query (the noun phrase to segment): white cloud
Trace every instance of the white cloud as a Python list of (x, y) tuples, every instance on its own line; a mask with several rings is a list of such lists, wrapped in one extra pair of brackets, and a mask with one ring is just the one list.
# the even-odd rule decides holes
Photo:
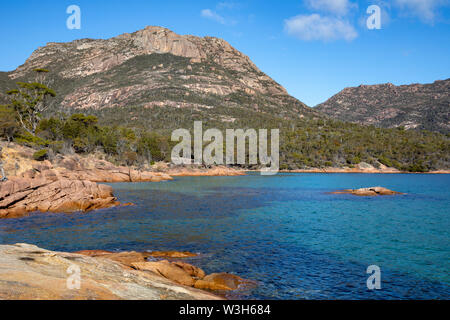
[(285, 31), (289, 34), (303, 40), (309, 41), (314, 40), (331, 41), (343, 39), (347, 41), (354, 40), (358, 35), (355, 29), (348, 21), (336, 18), (323, 17), (318, 14), (313, 14), (309, 15), (298, 15), (285, 21)]
[(434, 23), (437, 13), (437, 9), (441, 6), (450, 4), (448, 0), (394, 0), (394, 3), (407, 14), (419, 17), (423, 21), (429, 23)]
[(210, 9), (205, 9), (201, 11), (201, 16), (208, 19), (215, 21), (221, 24), (226, 24), (226, 19)]
[(239, 7), (239, 4), (232, 2), (225, 1), (223, 2), (219, 2), (217, 5), (217, 9), (221, 10), (222, 9), (234, 9)]
[(320, 11), (328, 12), (339, 16), (343, 16), (347, 14), (350, 10), (352, 8), (358, 5), (348, 0), (305, 0), (306, 5), (312, 9)]

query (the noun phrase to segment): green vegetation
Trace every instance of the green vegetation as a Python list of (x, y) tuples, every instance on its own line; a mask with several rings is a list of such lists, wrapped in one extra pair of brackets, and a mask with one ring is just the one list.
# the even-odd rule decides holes
[(41, 149), (43, 150), (36, 151), (33, 155), (33, 159), (37, 161), (43, 161), (47, 159), (48, 157), (48, 150), (46, 149)]
[[(164, 101), (164, 95), (168, 95), (172, 101), (185, 101), (214, 106), (214, 109), (200, 108), (178, 108), (170, 105), (151, 108), (135, 107), (117, 107), (92, 110), (86, 109), (84, 114), (59, 113), (55, 109), (45, 117), (41, 113), (49, 106), (48, 98), (53, 97), (55, 92), (39, 82), (26, 83), (20, 82), (16, 90), (10, 90), (10, 105), (0, 107), (0, 137), (10, 141), (36, 148), (35, 158), (42, 160), (55, 154), (77, 153), (82, 154), (98, 153), (118, 164), (139, 166), (160, 161), (169, 161), (173, 144), (170, 140), (171, 131), (181, 128), (192, 129), (194, 121), (203, 121), (204, 130), (211, 128), (225, 129), (230, 128), (280, 129), (280, 159), (281, 169), (293, 169), (353, 166), (365, 162), (377, 167), (384, 165), (406, 171), (419, 172), (450, 168), (450, 135), (426, 131), (395, 129), (384, 129), (322, 118), (312, 114), (300, 119), (285, 113), (291, 107), (300, 110), (299, 102), (288, 97), (281, 98), (283, 107), (277, 115), (265, 97), (256, 95), (252, 97), (239, 92), (223, 97), (211, 94), (204, 97), (193, 94), (187, 95), (180, 86), (151, 92), (150, 101)], [(37, 69), (38, 78), (43, 78), (47, 70)], [(134, 59), (133, 63), (149, 63), (148, 59)], [(169, 63), (177, 64), (184, 61), (174, 60)], [(161, 61), (150, 61), (152, 66)], [(220, 105), (225, 99), (229, 105)], [(256, 110), (249, 105), (257, 105)]]
[(404, 171), (417, 172), (425, 172), (449, 167), (450, 159), (450, 136), (427, 131), (417, 131), (413, 130), (407, 131), (399, 129), (383, 129), (370, 126), (364, 126), (332, 120), (301, 120), (294, 129), (282, 131), (281, 144), (281, 163), (285, 169), (292, 169), (309, 167), (350, 166), (365, 162), (377, 167), (381, 164)]
[(110, 156), (113, 161), (128, 165), (135, 165), (147, 162), (169, 160), (171, 144), (169, 138), (155, 133), (149, 133), (144, 131), (117, 126), (99, 126), (97, 117), (91, 115), (87, 116), (80, 114), (74, 114), (67, 117), (62, 115), (58, 118), (53, 117), (48, 119), (43, 119), (38, 126), (37, 134), (43, 141), (47, 141), (47, 146), (57, 153), (62, 153), (73, 152), (82, 154), (87, 153), (100, 152)]
[(177, 109), (169, 106), (155, 109), (145, 109), (138, 107), (116, 108), (113, 113), (107, 109), (85, 111), (97, 116), (100, 120), (100, 124), (122, 124), (142, 130), (146, 128), (168, 137), (174, 129), (183, 128), (192, 129), (194, 121), (203, 121), (204, 129), (211, 128), (217, 128), (223, 130), (229, 128), (257, 128), (280, 129), (280, 163), (283, 169), (293, 169), (354, 166), (364, 161), (378, 168), (381, 164), (404, 171), (418, 172), (442, 169), (448, 169), (450, 165), (450, 135), (427, 131), (396, 129), (385, 129), (372, 126), (365, 126), (336, 120), (307, 117), (300, 119), (289, 120), (279, 117), (242, 108), (234, 108), (216, 107), (214, 112), (222, 114), (224, 118), (233, 118), (234, 122), (225, 122), (219, 117), (211, 117), (207, 110), (194, 110), (186, 108)]
[(48, 109), (49, 105), (48, 98), (57, 96), (55, 92), (42, 83), (45, 78), (42, 74), (48, 73), (48, 70), (42, 69), (35, 69), (37, 76), (37, 81), (29, 83), (30, 82), (17, 82), (17, 87), (19, 88), (7, 91), (7, 95), (9, 95), (11, 100), (10, 106), (16, 111), (17, 118), (23, 129), (25, 129), (30, 134), (35, 135), (37, 127), (41, 119), (43, 113)]
[[(312, 167), (320, 168), (333, 166), (338, 167), (346, 166), (353, 167), (363, 161), (377, 167), (381, 164), (406, 171), (419, 172), (448, 168), (450, 151), (450, 137), (441, 134), (424, 131), (409, 131), (368, 127), (336, 121), (315, 119), (306, 119), (299, 121), (288, 121), (281, 123), (272, 123), (269, 128), (281, 128), (280, 158), (281, 169), (300, 169)], [(148, 132), (139, 128), (99, 125), (97, 117), (90, 115), (74, 114), (70, 116), (61, 115), (41, 120), (34, 136), (26, 132), (14, 135), (16, 142), (37, 148), (47, 148), (55, 153), (69, 153), (73, 152), (83, 154), (97, 152), (105, 153), (111, 161), (125, 165), (139, 165), (161, 161), (169, 161), (172, 148), (174, 144), (170, 139), (169, 131)]]
[(6, 139), (9, 143), (20, 130), (19, 126), (17, 122), (16, 115), (14, 109), (8, 106), (0, 106), (0, 136), (6, 138)]

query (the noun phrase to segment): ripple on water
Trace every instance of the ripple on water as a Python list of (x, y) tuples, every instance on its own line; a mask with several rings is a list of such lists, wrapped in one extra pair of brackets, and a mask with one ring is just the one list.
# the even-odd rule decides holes
[[(28, 242), (50, 250), (73, 251), (88, 249), (99, 249), (117, 251), (134, 250), (138, 251), (173, 250), (199, 252), (200, 256), (189, 260), (209, 273), (227, 271), (258, 282), (256, 288), (245, 288), (229, 294), (231, 298), (254, 299), (450, 299), (449, 233), (450, 179), (447, 175), (428, 175), (290, 174), (271, 177), (253, 175), (242, 177), (210, 177), (178, 178), (174, 182), (158, 183), (114, 184), (115, 193), (122, 202), (134, 202), (136, 207), (110, 208), (87, 214), (58, 215), (54, 214), (35, 214), (25, 218), (0, 221), (0, 243)], [(331, 195), (327, 192), (341, 189), (374, 186), (379, 185), (408, 194), (403, 196), (362, 198), (349, 195)], [(369, 291), (366, 286), (366, 268), (374, 263), (382, 268), (382, 291)]]

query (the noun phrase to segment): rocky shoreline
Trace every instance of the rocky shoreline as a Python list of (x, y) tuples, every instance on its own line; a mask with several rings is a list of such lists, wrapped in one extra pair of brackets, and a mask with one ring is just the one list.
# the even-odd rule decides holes
[(393, 170), (362, 170), (354, 168), (312, 168), (310, 169), (286, 170), (280, 170), (280, 173), (325, 173), (329, 174), (338, 173), (351, 173), (374, 174), (450, 174), (450, 170), (443, 170), (424, 172), (414, 172), (400, 171), (395, 169)]
[[(347, 167), (339, 168), (335, 167), (319, 168), (312, 168), (292, 170), (280, 170), (280, 172), (285, 173), (353, 173), (376, 174), (414, 174), (414, 172), (401, 171), (395, 168), (388, 167), (380, 163), (378, 168), (375, 167), (367, 163), (363, 162), (358, 164), (353, 167)], [(450, 174), (450, 170), (437, 170), (439, 171), (424, 172), (424, 174)], [(421, 171), (417, 173), (422, 173)]]
[[(203, 290), (220, 291), (229, 291), (236, 290), (243, 286), (247, 287), (255, 285), (255, 283), (232, 274), (226, 273), (215, 273), (208, 275), (200, 268), (181, 260), (198, 256), (198, 254), (187, 252), (170, 251), (142, 252), (112, 252), (101, 250), (85, 250), (74, 253), (101, 259), (109, 259), (121, 263), (124, 267), (140, 271), (152, 272), (178, 284)], [(147, 261), (150, 257), (153, 261)]]
[(33, 149), (16, 145), (4, 146), (3, 151), (5, 155), (4, 168), (9, 173), (15, 173), (7, 182), (0, 182), (0, 218), (15, 218), (24, 216), (31, 212), (69, 213), (79, 211), (85, 212), (122, 205), (113, 194), (113, 189), (109, 186), (97, 183), (142, 182), (158, 182), (174, 180), (172, 176), (229, 176), (244, 175), (244, 172), (222, 166), (210, 168), (182, 167), (170, 167), (166, 164), (157, 164), (152, 168), (139, 169), (130, 167), (118, 166), (92, 155), (82, 157), (78, 155), (58, 156), (50, 161), (36, 161), (32, 159)]
[(124, 167), (117, 167), (106, 161), (79, 158), (75, 157), (66, 157), (52, 163), (48, 161), (31, 163), (30, 168), (22, 172), (18, 176), (10, 177), (8, 181), (0, 183), (0, 218), (14, 218), (26, 215), (31, 212), (68, 213), (78, 211), (86, 212), (120, 205), (113, 193), (112, 187), (97, 182), (158, 182), (172, 179), (168, 174), (148, 172)]
[[(146, 262), (146, 254), (134, 252), (114, 253), (95, 251), (76, 253), (56, 252), (43, 249), (33, 245), (25, 244), (14, 245), (0, 245), (0, 299), (15, 300), (217, 300), (224, 299), (212, 291), (223, 290), (235, 290), (246, 281), (239, 277), (225, 273), (206, 276), (203, 270), (181, 261), (170, 262), (166, 260), (155, 262)], [(78, 287), (76, 284), (77, 276), (75, 270), (79, 270)], [(206, 291), (198, 288), (210, 290)]]
[[(3, 152), (5, 156), (4, 167), (8, 173), (14, 172), (14, 176), (5, 182), (0, 182), (0, 218), (14, 218), (24, 216), (31, 212), (38, 212), (67, 213), (79, 211), (84, 212), (121, 205), (113, 193), (113, 189), (109, 186), (97, 183), (140, 182), (159, 182), (173, 180), (173, 177), (200, 176), (244, 176), (246, 171), (223, 166), (207, 167), (189, 166), (171, 166), (166, 163), (158, 163), (150, 167), (142, 169), (115, 165), (97, 155), (80, 156), (76, 155), (63, 156), (59, 155), (50, 161), (36, 161), (32, 159), (33, 149), (13, 144), (12, 146), (3, 146)], [(352, 168), (326, 168), (320, 169), (314, 168), (295, 170), (282, 170), (281, 173), (350, 173), (391, 174), (405, 173), (393, 168), (380, 165), (378, 169), (367, 163), (361, 163)], [(432, 174), (449, 174), (449, 170), (441, 170)]]
[(51, 180), (43, 178), (30, 179), (18, 178), (13, 179), (0, 184), (0, 218), (14, 218), (23, 216), (31, 212), (42, 212), (65, 213), (77, 211), (82, 211), (86, 212), (98, 209), (121, 205), (113, 195), (112, 187), (105, 185), (100, 185), (90, 181), (62, 179), (56, 180)]
[(210, 176), (208, 177), (215, 176), (242, 176), (246, 175), (245, 170), (239, 170), (223, 166), (217, 166), (210, 168), (189, 168), (185, 167), (168, 169), (167, 174), (173, 177), (183, 177)]

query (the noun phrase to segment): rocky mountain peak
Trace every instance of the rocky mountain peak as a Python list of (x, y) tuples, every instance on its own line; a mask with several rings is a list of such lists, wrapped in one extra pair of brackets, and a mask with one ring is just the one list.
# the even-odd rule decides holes
[(424, 129), (446, 133), (450, 131), (449, 119), (450, 99), (450, 79), (436, 81), (430, 84), (416, 84), (396, 86), (391, 83), (372, 85), (363, 85), (345, 89), (325, 102), (317, 106), (317, 110), (341, 120), (354, 122), (366, 125), (374, 125), (382, 127), (404, 127), (408, 129)]
[[(27, 61), (10, 75), (11, 80), (19, 78), (36, 68), (42, 68), (56, 61), (77, 60), (82, 63), (69, 70), (61, 70), (60, 75), (64, 78), (83, 77), (108, 70), (132, 58), (143, 55), (168, 53), (176, 56), (190, 58), (192, 63), (199, 63), (208, 59), (226, 68), (240, 72), (256, 72), (261, 74), (263, 80), (272, 80), (268, 77), (263, 75), (261, 71), (254, 65), (248, 57), (237, 50), (224, 40), (213, 37), (200, 37), (189, 35), (180, 35), (166, 28), (154, 26), (148, 26), (131, 34), (127, 33), (106, 40), (96, 39), (86, 39), (76, 40), (69, 43), (58, 43), (50, 42), (46, 46), (38, 48)], [(283, 87), (277, 86), (281, 93), (287, 93)]]
[(129, 40), (145, 54), (158, 53), (170, 53), (179, 56), (201, 59), (202, 58), (206, 58), (206, 55), (198, 45), (200, 38), (189, 36), (179, 35), (166, 28), (154, 26), (147, 26), (147, 27), (131, 34), (127, 33), (121, 35), (113, 39), (122, 40)]
[[(52, 78), (52, 87), (57, 93), (56, 105), (67, 112), (77, 109), (84, 111), (136, 107), (146, 110), (157, 108), (163, 113), (176, 108), (179, 114), (192, 110), (189, 114), (200, 113), (207, 119), (215, 119), (219, 122), (226, 121), (233, 122), (244, 113), (246, 118), (251, 112), (264, 116), (268, 114), (283, 118), (300, 117), (316, 113), (298, 100), (290, 96), (284, 88), (260, 70), (249, 58), (222, 39), (206, 36), (180, 35), (166, 28), (154, 26), (148, 26), (143, 29), (130, 33), (126, 33), (107, 39), (81, 39), (66, 43), (50, 43), (37, 49), (22, 66), (4, 76), (11, 82), (33, 80), (35, 68), (45, 68), (51, 71), (48, 76)], [(136, 114), (129, 113), (129, 119), (136, 119)]]

